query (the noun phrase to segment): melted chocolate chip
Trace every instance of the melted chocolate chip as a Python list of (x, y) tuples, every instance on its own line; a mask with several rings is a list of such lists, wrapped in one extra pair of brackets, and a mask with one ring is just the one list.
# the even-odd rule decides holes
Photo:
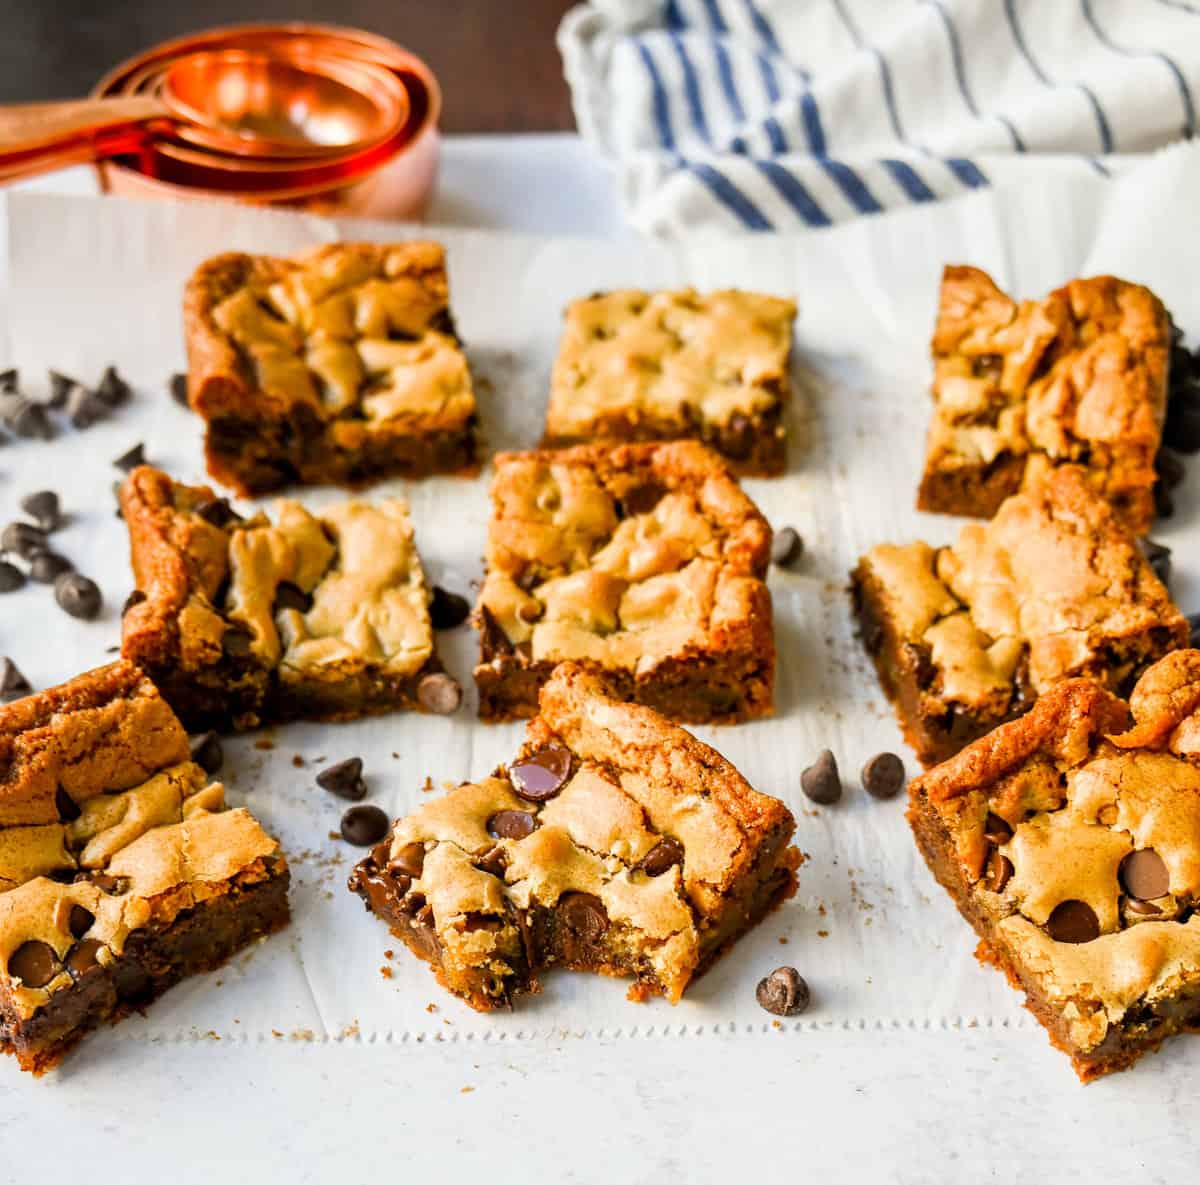
[(389, 819), (383, 810), (376, 806), (368, 804), (361, 804), (350, 808), (343, 814), (340, 825), (341, 834), (346, 841), (356, 846), (370, 846), (380, 841), (389, 829)]
[(794, 967), (781, 966), (760, 981), (756, 990), (756, 999), (760, 1006), (772, 1014), (782, 1016), (795, 1016), (806, 1010), (810, 1003), (811, 995), (807, 983)]
[(76, 881), (91, 883), (106, 894), (113, 896), (123, 895), (129, 888), (129, 878), (117, 876), (105, 873), (97, 873), (93, 874), (81, 873), (76, 877)]
[(566, 927), (583, 942), (595, 942), (605, 933), (609, 924), (607, 912), (601, 900), (592, 894), (581, 892), (570, 892), (562, 896), (558, 903), (559, 916)]
[(641, 862), (641, 870), (651, 877), (657, 877), (676, 865), (684, 863), (684, 850), (682, 844), (674, 838), (669, 836), (661, 839), (646, 855)]
[(438, 586), (433, 587), (429, 608), (431, 623), (435, 630), (446, 630), (456, 628), (466, 620), (470, 611), (470, 605), (465, 597), (448, 591)]
[(10, 975), (20, 979), (26, 988), (39, 988), (51, 981), (60, 970), (60, 962), (54, 949), (41, 940), (29, 940), (18, 947), (8, 959), (8, 970)]
[(487, 606), (481, 606), (479, 610), (479, 621), (481, 648), (484, 661), (488, 661), (495, 655), (510, 655), (513, 651), (512, 643)]
[(406, 845), (388, 860), (388, 872), (404, 874), (414, 879), (420, 878), (423, 870), (425, 858), (425, 848), (423, 843), (415, 842)]
[(1126, 907), (1129, 913), (1141, 916), (1153, 916), (1162, 914), (1162, 909), (1157, 905), (1150, 901), (1142, 900), (1135, 898), (1129, 898), (1126, 903)]
[(662, 485), (652, 480), (647, 480), (625, 492), (620, 499), (619, 512), (622, 517), (644, 514), (653, 510), (666, 492)]
[(1147, 900), (1166, 896), (1170, 891), (1168, 870), (1161, 857), (1152, 849), (1148, 848), (1129, 853), (1122, 861), (1119, 870), (1119, 877), (1122, 887), (1130, 897)]
[(1007, 843), (1011, 838), (1013, 833), (1010, 825), (1001, 817), (989, 811), (986, 818), (984, 828), (984, 838), (993, 844), (1000, 845)]
[(572, 759), (569, 751), (561, 746), (548, 746), (538, 750), (509, 768), (509, 778), (515, 792), (528, 801), (539, 802), (547, 800), (558, 794), (570, 775)]
[(339, 797), (352, 801), (358, 801), (365, 797), (368, 789), (362, 775), (363, 763), (361, 757), (356, 756), (341, 761), (327, 767), (317, 774), (315, 780), (320, 787)]
[(418, 701), (425, 710), (434, 714), (448, 715), (456, 711), (461, 704), (462, 690), (459, 684), (450, 676), (442, 672), (427, 674), (420, 680), (417, 690)]
[(838, 801), (842, 795), (842, 787), (835, 758), (831, 751), (827, 749), (819, 754), (815, 762), (802, 772), (800, 780), (802, 790), (810, 800), (821, 805), (828, 805)]
[(531, 813), (517, 810), (502, 810), (489, 817), (485, 828), (493, 838), (519, 840), (531, 835), (537, 827), (537, 821)]
[(993, 893), (1001, 893), (1006, 886), (1014, 871), (1014, 866), (1009, 858), (998, 852), (993, 851), (988, 861), (984, 883), (986, 888)]
[(103, 943), (95, 939), (85, 939), (72, 946), (68, 953), (65, 961), (67, 970), (74, 981), (98, 965), (97, 954), (103, 947)]
[(498, 845), (482, 857), (477, 860), (477, 866), (480, 870), (497, 877), (502, 877), (507, 865), (507, 858), (503, 848)]
[(192, 738), (189, 743), (191, 760), (199, 765), (208, 775), (215, 775), (223, 765), (223, 748), (216, 732), (210, 730)]
[(72, 822), (80, 817), (82, 811), (64, 788), (60, 785), (55, 789), (55, 805), (60, 821), (66, 823)]
[(1099, 923), (1095, 913), (1089, 905), (1079, 900), (1069, 899), (1057, 905), (1047, 920), (1045, 927), (1048, 934), (1054, 941), (1076, 944), (1089, 942), (1098, 937), (1100, 932)]
[(291, 609), (306, 613), (312, 608), (312, 597), (294, 584), (289, 582), (281, 582), (277, 587), (275, 595), (274, 612)]
[(225, 654), (233, 658), (243, 658), (250, 656), (252, 644), (252, 638), (249, 632), (237, 626), (230, 625), (225, 630), (222, 636), (222, 647)]
[(903, 762), (896, 754), (885, 752), (872, 757), (863, 767), (861, 776), (864, 789), (873, 797), (879, 799), (888, 799), (894, 797), (904, 785), (905, 777)]
[(82, 938), (91, 927), (94, 922), (95, 918), (91, 911), (80, 905), (76, 904), (71, 907), (69, 915), (68, 927), (73, 937), (77, 939)]

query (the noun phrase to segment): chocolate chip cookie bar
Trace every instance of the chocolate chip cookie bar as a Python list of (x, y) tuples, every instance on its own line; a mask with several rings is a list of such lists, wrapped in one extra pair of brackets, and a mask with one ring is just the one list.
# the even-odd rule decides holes
[(1004, 500), (1019, 489), (1027, 473), (1073, 462), (1085, 467), (1094, 490), (1110, 502), (1119, 519), (1135, 534), (1146, 534), (1154, 518), (1155, 463), (1165, 418), (1171, 335), (1169, 318), (1159, 299), (1146, 288), (1108, 276), (1074, 280), (1042, 300), (1012, 301), (984, 272), (972, 267), (946, 268), (932, 346), (934, 411), (917, 505), (923, 510), (983, 517), (993, 516)]
[(481, 636), (481, 659), (475, 671), (482, 719), (500, 720), (534, 715), (539, 689), (559, 661), (574, 660), (603, 673), (618, 694), (685, 722), (733, 722), (771, 713), (775, 662), (770, 595), (764, 581), (771, 543), (770, 527), (715, 453), (695, 441), (503, 454), (496, 456), (485, 578), (475, 613)]
[(360, 484), (385, 476), (415, 477), (477, 469), (476, 407), (469, 370), (450, 316), (444, 251), (436, 242), (384, 244), (343, 243), (326, 245), (286, 258), (230, 253), (205, 261), (187, 284), (184, 305), (189, 404), (206, 422), (206, 453), (210, 475), (245, 495), (261, 494), (294, 482)]
[(924, 764), (945, 759), (972, 740), (1028, 709), (1035, 698), (1065, 679), (1086, 675), (1114, 691), (1128, 690), (1140, 672), (1166, 652), (1188, 643), (1189, 627), (1136, 542), (1079, 467), (1062, 466), (1026, 483), (1024, 491), (1006, 500), (990, 523), (964, 526), (955, 545), (938, 549), (924, 543), (878, 545), (864, 556), (852, 575), (852, 594), (863, 640), (910, 743)]
[(691, 438), (708, 443), (742, 473), (769, 476), (782, 474), (786, 461), (786, 432), (782, 416), (789, 389), (789, 361), (796, 306), (790, 299), (729, 289), (705, 295), (688, 290), (651, 292), (624, 290), (601, 293), (572, 303), (566, 311), (564, 332), (553, 373), (544, 444), (549, 448), (598, 441), (647, 441)]
[(153, 678), (190, 730), (242, 728), (289, 719), (343, 719), (402, 708), (445, 706), (435, 693), (445, 684), (456, 690), (436, 656), (429, 613), (429, 597), (405, 502), (398, 498), (343, 502), (313, 514), (297, 502), (280, 499), (274, 521), (262, 513), (244, 519), (207, 486), (186, 486), (145, 465), (133, 471), (120, 490), (120, 505), (129, 530), (136, 587), (123, 612), (121, 653)]
[(673, 1003), (721, 952), (794, 890), (799, 853), (789, 845), (795, 822), (786, 805), (752, 789), (726, 759), (650, 709), (617, 701), (598, 678), (576, 664), (561, 664), (541, 692), (541, 705), (515, 761), (479, 782), (463, 784), (403, 819), (352, 873), (349, 885), (417, 956), (429, 962), (442, 985), (480, 1011), (507, 1007), (519, 996), (539, 991), (539, 973), (552, 965), (633, 979), (631, 999), (662, 995)]
[(1200, 723), (1200, 651), (1179, 649), (1145, 671), (1125, 703), (1090, 680), (1072, 680), (1044, 694), (1024, 718), (1004, 725), (912, 783), (909, 817), (919, 846), (931, 869), (981, 938), (977, 957), (1002, 969), (1084, 1082), (1126, 1067), (1174, 1033), (1200, 1030)]
[(52, 1067), (89, 1031), (139, 1010), (183, 978), (216, 967), (247, 944), (280, 928), (288, 919), (288, 867), (278, 845), (245, 809), (225, 809), (222, 786), (189, 759), (188, 737), (147, 676), (120, 661), (53, 688), (0, 707), (0, 1046), (36, 1075)]

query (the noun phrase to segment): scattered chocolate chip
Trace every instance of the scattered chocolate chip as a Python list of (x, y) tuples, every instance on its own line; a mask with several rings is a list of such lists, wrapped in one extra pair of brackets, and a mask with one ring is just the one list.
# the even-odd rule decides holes
[(94, 392), (80, 385), (75, 385), (67, 395), (66, 410), (68, 418), (73, 427), (82, 430), (89, 428), (107, 415), (108, 407)]
[(61, 410), (66, 404), (71, 391), (80, 385), (77, 381), (51, 368), (48, 372), (50, 394), (45, 406), (55, 410)]
[(388, 861), (388, 872), (404, 874), (413, 879), (419, 878), (423, 870), (425, 858), (425, 849), (423, 844), (419, 842), (414, 842), (406, 845)]
[(985, 880), (985, 887), (993, 893), (999, 893), (1003, 891), (1014, 872), (1014, 867), (1010, 859), (997, 851), (993, 851), (988, 861)]
[(20, 502), (21, 509), (32, 518), (40, 529), (48, 533), (54, 532), (61, 524), (60, 502), (57, 494), (51, 490), (42, 490), (25, 496)]
[(194, 512), (206, 521), (215, 526), (223, 529), (231, 523), (242, 521), (242, 516), (233, 510), (226, 498), (215, 498), (198, 505)]
[(45, 409), (42, 405), (26, 400), (15, 411), (8, 422), (14, 433), (21, 437), (33, 439), (51, 440), (55, 434)]
[(60, 821), (66, 823), (72, 822), (80, 817), (82, 811), (65, 789), (60, 784), (55, 790), (55, 805)]
[(93, 968), (98, 965), (97, 953), (102, 949), (104, 944), (95, 939), (85, 939), (72, 946), (67, 955), (65, 962), (66, 967), (73, 980), (77, 980)]
[(222, 647), (225, 654), (235, 658), (247, 657), (251, 653), (252, 645), (252, 638), (249, 632), (239, 626), (229, 625), (225, 630), (222, 636)]
[(781, 529), (774, 534), (771, 547), (771, 561), (776, 565), (786, 569), (795, 566), (803, 556), (803, 539), (795, 529), (789, 526)]
[(116, 407), (125, 402), (131, 392), (130, 386), (118, 373), (115, 366), (110, 365), (105, 369), (97, 386), (96, 393), (97, 397), (109, 407)]
[(685, 853), (682, 845), (675, 837), (664, 837), (643, 857), (640, 867), (647, 876), (658, 877), (673, 867), (683, 863)]
[(1163, 441), (1174, 451), (1190, 454), (1200, 451), (1200, 408), (1177, 400), (1169, 407), (1163, 430)]
[(1186, 468), (1184, 462), (1177, 454), (1166, 448), (1160, 448), (1155, 458), (1154, 467), (1162, 484), (1168, 489), (1173, 489), (1182, 483), (1186, 475)]
[(809, 1005), (811, 997), (807, 983), (794, 967), (781, 966), (758, 982), (755, 998), (761, 1007), (772, 1014), (786, 1017), (797, 1015), (805, 1011)]
[(861, 776), (864, 789), (873, 797), (879, 799), (888, 799), (894, 797), (903, 787), (905, 780), (905, 773), (902, 760), (896, 754), (885, 752), (872, 757), (863, 767)]
[(446, 630), (455, 628), (463, 624), (470, 612), (470, 605), (465, 597), (448, 591), (438, 586), (433, 587), (429, 608), (431, 622), (434, 630)]
[(0, 593), (5, 593), (17, 590), (24, 586), (26, 578), (23, 572), (10, 562), (0, 560)]
[(70, 910), (68, 922), (68, 927), (73, 937), (77, 939), (82, 938), (91, 927), (95, 919), (94, 914), (83, 906), (76, 904)]
[(23, 987), (38, 988), (45, 986), (59, 973), (61, 966), (57, 954), (51, 946), (41, 940), (29, 940), (20, 945), (10, 956), (8, 962), (8, 971), (11, 976), (21, 979)]
[(502, 810), (489, 817), (485, 828), (493, 838), (519, 840), (529, 836), (537, 827), (537, 822), (533, 815), (528, 812), (515, 810)]
[(135, 588), (129, 594), (123, 604), (121, 612), (122, 618), (133, 607), (147, 600), (147, 595), (144, 591)]
[(1140, 541), (1140, 545), (1147, 562), (1158, 578), (1165, 586), (1170, 579), (1172, 548), (1149, 538), (1145, 538)]
[(986, 817), (984, 827), (984, 838), (996, 845), (1006, 844), (1012, 837), (1012, 827), (1001, 817), (990, 811)]
[(16, 390), (18, 380), (18, 372), (16, 368), (7, 368), (0, 372), (0, 391), (9, 392)]
[(72, 570), (72, 563), (60, 554), (47, 550), (39, 550), (32, 553), (29, 558), (30, 566), (29, 575), (31, 579), (39, 583), (48, 584), (54, 583), (59, 576)]
[(366, 796), (367, 787), (362, 775), (363, 763), (361, 757), (356, 756), (341, 761), (329, 766), (317, 774), (315, 780), (320, 787), (344, 799), (357, 802)]
[(608, 928), (609, 919), (602, 901), (594, 895), (583, 892), (570, 892), (563, 895), (558, 902), (559, 917), (568, 929), (585, 942), (594, 942), (600, 938)]
[(539, 802), (545, 801), (557, 795), (570, 776), (572, 759), (569, 750), (561, 746), (548, 746), (534, 752), (509, 768), (510, 781), (517, 795), (528, 801)]
[(462, 690), (457, 681), (447, 674), (439, 672), (426, 675), (419, 682), (417, 691), (418, 701), (425, 710), (435, 714), (451, 714), (458, 709), (462, 698)]
[(209, 730), (190, 739), (189, 744), (191, 760), (197, 764), (209, 775), (214, 775), (222, 768), (224, 756), (223, 748), (217, 733)]
[(0, 533), (0, 549), (27, 559), (35, 552), (48, 549), (48, 536), (43, 530), (28, 523), (15, 521), (6, 525)]
[(827, 749), (821, 752), (814, 763), (803, 771), (800, 778), (802, 790), (810, 800), (821, 805), (828, 805), (836, 802), (842, 797), (842, 787), (835, 758), (832, 752)]
[(312, 597), (296, 585), (286, 581), (280, 583), (277, 587), (275, 595), (274, 609), (275, 613), (290, 609), (306, 613), (312, 606)]
[(1130, 897), (1147, 900), (1166, 896), (1170, 891), (1168, 870), (1163, 860), (1153, 848), (1146, 848), (1129, 853), (1122, 861), (1119, 870), (1119, 879), (1124, 890)]
[(1050, 937), (1055, 941), (1076, 944), (1089, 942), (1099, 936), (1100, 930), (1098, 919), (1091, 907), (1084, 902), (1069, 898), (1057, 905), (1047, 920), (1045, 928)]
[(343, 814), (340, 825), (341, 833), (346, 841), (356, 846), (370, 846), (380, 841), (389, 829), (389, 820), (384, 811), (377, 806), (369, 804), (360, 804), (350, 808)]
[(13, 661), (7, 657), (2, 657), (0, 661), (0, 701), (7, 702), (23, 697), (33, 691), (32, 686)]
[(79, 573), (71, 571), (64, 571), (54, 581), (55, 599), (59, 606), (71, 616), (85, 620), (91, 620), (97, 617), (102, 606), (102, 594), (96, 583), (89, 578)]
[(134, 469), (146, 463), (144, 446), (143, 442), (139, 442), (113, 460), (113, 465), (124, 472), (129, 473)]
[(1162, 914), (1162, 909), (1151, 901), (1143, 900), (1131, 897), (1126, 900), (1126, 907), (1129, 912), (1141, 916), (1154, 916)]
[(186, 408), (189, 406), (188, 395), (188, 381), (186, 373), (178, 372), (169, 377), (169, 388), (171, 396), (178, 404)]

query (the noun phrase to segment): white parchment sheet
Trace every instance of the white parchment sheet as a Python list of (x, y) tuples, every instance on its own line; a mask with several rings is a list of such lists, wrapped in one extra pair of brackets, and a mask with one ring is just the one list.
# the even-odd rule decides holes
[[(964, 200), (798, 238), (708, 241), (687, 246), (528, 238), (423, 228), (449, 248), (453, 308), (475, 372), (489, 448), (535, 443), (564, 302), (607, 286), (738, 285), (794, 296), (799, 300), (791, 461), (785, 478), (746, 485), (774, 526), (795, 525), (807, 543), (798, 572), (771, 572), (779, 656), (777, 714), (769, 721), (701, 732), (759, 788), (786, 799), (798, 817), (797, 843), (807, 855), (797, 896), (733, 949), (677, 1005), (628, 1003), (621, 983), (587, 975), (547, 974), (544, 992), (507, 1014), (478, 1015), (451, 998), (343, 886), (359, 851), (334, 838), (343, 804), (313, 785), (316, 767), (355, 754), (363, 756), (372, 800), (396, 816), (422, 802), (422, 785), (482, 776), (515, 751), (522, 728), (477, 723), (472, 692), (452, 719), (400, 714), (342, 725), (282, 727), (226, 742), (225, 777), (234, 803), (246, 802), (282, 840), (294, 870), (292, 927), (216, 974), (189, 982), (113, 1033), (118, 1041), (206, 1036), (477, 1040), (522, 1036), (749, 1033), (775, 1024), (754, 1002), (755, 981), (779, 963), (795, 963), (813, 985), (813, 1008), (786, 1028), (1035, 1027), (999, 975), (975, 964), (973, 937), (918, 859), (901, 804), (870, 801), (856, 781), (864, 759), (883, 748), (907, 753), (853, 632), (844, 588), (855, 557), (877, 540), (950, 539), (958, 524), (913, 511), (929, 404), (927, 346), (942, 263), (969, 262), (986, 268), (1010, 292), (1035, 296), (1073, 276), (1109, 270), (1155, 287), (1190, 334), (1200, 334), (1200, 155), (1179, 152), (1154, 160), (1122, 181), (1043, 190), (977, 193)], [(0, 449), (0, 520), (14, 516), (20, 495), (48, 485), (59, 490), (71, 522), (54, 543), (103, 588), (106, 608), (96, 623), (76, 622), (58, 610), (44, 585), (0, 598), (0, 646), (40, 688), (107, 660), (119, 637), (119, 609), (131, 586), (124, 526), (112, 513), (113, 458), (143, 440), (148, 458), (183, 480), (203, 479), (200, 423), (168, 398), (165, 379), (184, 364), (179, 295), (187, 275), (203, 258), (230, 248), (274, 253), (344, 237), (403, 238), (405, 229), (216, 206), (123, 203), (113, 199), (8, 196), (1, 350), (32, 394), (42, 394), (48, 365), (91, 383), (113, 361), (136, 387), (132, 403), (86, 433), (63, 426), (53, 443), (14, 441)], [(430, 579), (464, 594), (480, 576), (488, 504), (484, 477), (381, 484), (375, 492), (407, 492)], [(1175, 547), (1175, 593), (1186, 611), (1200, 607), (1200, 475), (1183, 485), (1176, 517), (1155, 534)], [(837, 754), (848, 792), (840, 806), (815, 810), (799, 792), (800, 770), (825, 746)], [(447, 664), (468, 689), (476, 636), (467, 628), (439, 637)], [(323, 488), (299, 494), (314, 506), (343, 496)]]

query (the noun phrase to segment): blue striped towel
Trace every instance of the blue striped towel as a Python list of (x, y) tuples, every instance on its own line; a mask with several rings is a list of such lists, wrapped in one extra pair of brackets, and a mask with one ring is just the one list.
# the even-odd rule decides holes
[(615, 165), (630, 221), (646, 232), (675, 236), (695, 229), (762, 230), (820, 227), (862, 214), (948, 197), (992, 184), (1030, 179), (1032, 169), (1082, 170), (1105, 177), (1137, 156), (1196, 133), (1200, 90), (1200, 0), (594, 0), (568, 12), (558, 33), (580, 132)]

